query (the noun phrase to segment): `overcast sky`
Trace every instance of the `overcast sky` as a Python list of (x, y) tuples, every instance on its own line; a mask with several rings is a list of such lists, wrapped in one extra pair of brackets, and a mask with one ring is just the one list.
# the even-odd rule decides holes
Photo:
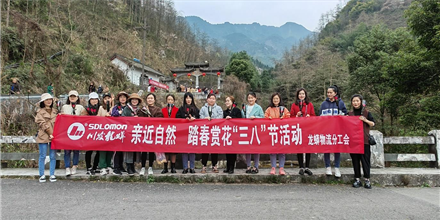
[(287, 22), (294, 22), (302, 25), (309, 30), (315, 31), (317, 27), (322, 14), (334, 9), (338, 3), (345, 2), (341, 0), (174, 0), (175, 7), (181, 16), (190, 16), (195, 15), (213, 24), (228, 22), (236, 24), (248, 24), (257, 22), (263, 25), (275, 26), (279, 27)]

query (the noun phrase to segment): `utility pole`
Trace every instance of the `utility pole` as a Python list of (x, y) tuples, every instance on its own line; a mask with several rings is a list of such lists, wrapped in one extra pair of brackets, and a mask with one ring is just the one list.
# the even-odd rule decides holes
[(9, 25), (10, 11), (10, 0), (8, 0), (7, 3), (7, 12), (6, 23), (6, 27), (10, 26)]
[(142, 66), (142, 76), (146, 75), (145, 74), (144, 65), (145, 61), (146, 45), (146, 28), (147, 30), (146, 21), (146, 16), (144, 13), (144, 18), (143, 35), (143, 41), (142, 56), (141, 60)]
[[(136, 29), (142, 29), (143, 31), (143, 43), (142, 54), (141, 58), (142, 72), (141, 79), (144, 77), (145, 73), (144, 63), (145, 63), (146, 43), (146, 36), (147, 28), (146, 9), (144, 0), (141, 0), (141, 7), (142, 7), (144, 12), (143, 14), (144, 18), (143, 21), (143, 25), (144, 26), (135, 28)], [(143, 82), (140, 79), (141, 88)]]

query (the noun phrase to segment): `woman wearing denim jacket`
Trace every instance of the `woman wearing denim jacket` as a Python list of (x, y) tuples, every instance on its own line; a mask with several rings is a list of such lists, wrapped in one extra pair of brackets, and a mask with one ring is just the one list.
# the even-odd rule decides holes
[[(261, 107), (261, 106), (256, 103), (257, 99), (256, 95), (254, 92), (250, 92), (247, 94), (247, 98), (248, 104), (246, 105), (243, 104), (242, 115), (243, 118), (247, 118), (253, 120), (256, 118), (264, 118), (264, 113)], [(255, 174), (259, 172), (258, 168), (259, 164), (260, 154), (253, 154), (254, 162), (254, 167), (251, 167), (251, 154), (246, 154), (246, 158), (247, 168), (246, 173), (251, 173)]]

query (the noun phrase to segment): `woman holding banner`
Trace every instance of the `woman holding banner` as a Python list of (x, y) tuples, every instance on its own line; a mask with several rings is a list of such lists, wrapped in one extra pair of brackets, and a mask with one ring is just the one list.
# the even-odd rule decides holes
[[(265, 114), (265, 118), (272, 119), (277, 119), (290, 118), (290, 113), (286, 107), (284, 105), (280, 94), (276, 92), (276, 93), (272, 94), (269, 107), (266, 109)], [(270, 173), (270, 175), (275, 175), (276, 173), (276, 167), (277, 157), (278, 155), (279, 163), (279, 174), (281, 175), (285, 175), (284, 167), (285, 161), (285, 154), (270, 154), (271, 166), (272, 167)]]
[(55, 182), (56, 178), (54, 174), (55, 170), (56, 160), (56, 150), (51, 149), (51, 142), (53, 138), (53, 131), (54, 125), (57, 115), (57, 108), (53, 108), (53, 97), (49, 93), (45, 93), (41, 95), (41, 99), (38, 103), (39, 108), (35, 117), (35, 121), (38, 125), (38, 134), (36, 138), (39, 148), (39, 182), (46, 182), (46, 178), (44, 174), (46, 154), (49, 147), (50, 169), (50, 182)]
[[(101, 169), (100, 174), (102, 175), (106, 175), (110, 173), (111, 165), (111, 160), (113, 156), (114, 153), (111, 151), (101, 151), (99, 155), (99, 166)], [(103, 117), (107, 117), (111, 116), (110, 112), (112, 105), (112, 95), (109, 93), (104, 93), (103, 95), (103, 99), (102, 104), (99, 109), (97, 115)]]
[[(118, 117), (122, 116), (123, 109), (124, 110), (127, 106), (127, 100), (129, 97), (128, 93), (122, 91), (117, 94), (116, 99), (118, 101), (116, 105), (112, 107), (111, 111), (111, 116), (114, 117)], [(114, 155), (113, 161), (114, 165), (113, 174), (116, 175), (122, 175), (122, 172), (128, 172), (124, 169), (123, 164), (123, 152), (119, 151), (116, 151)]]
[[(128, 100), (127, 107), (123, 109), (122, 116), (127, 117), (138, 117), (138, 113), (141, 106), (142, 100), (140, 96), (136, 93), (132, 93), (129, 97)], [(134, 165), (135, 156), (135, 152), (125, 152), (125, 160), (127, 167), (127, 171), (129, 176), (133, 176), (136, 172)]]
[[(79, 116), (84, 109), (85, 108), (81, 105), (80, 104), (79, 95), (77, 91), (73, 90), (71, 90), (68, 95), (69, 95), (65, 105), (63, 105), (61, 110), (61, 114), (75, 115)], [(68, 176), (76, 174), (79, 160), (79, 150), (73, 150), (73, 164), (72, 169), (70, 169), (71, 155), (72, 150), (64, 150), (65, 154), (64, 155), (64, 160), (66, 171), (66, 176)]]
[[(147, 107), (142, 107), (144, 108), (140, 109), (138, 114), (139, 116), (150, 117), (158, 117), (162, 118), (163, 116), (161, 108), (155, 105), (156, 101), (156, 97), (153, 93), (149, 93), (146, 97), (146, 99)], [(153, 165), (155, 158), (155, 154), (154, 152), (150, 152), (148, 153), (148, 157), (149, 165), (148, 174), (151, 175), (153, 174)], [(142, 167), (140, 173), (142, 177), (145, 173), (145, 166), (147, 158), (147, 152), (142, 152), (141, 155), (141, 163)]]
[[(213, 94), (209, 94), (207, 97), (207, 102), (200, 110), (200, 118), (205, 119), (211, 120), (212, 119), (222, 119), (223, 117), (223, 111), (220, 106), (216, 105), (216, 96)], [(218, 173), (217, 163), (218, 161), (218, 154), (211, 154), (212, 166), (212, 172), (214, 173)], [(202, 155), (202, 163), (203, 167), (201, 171), (202, 174), (206, 173), (206, 168), (209, 155), (209, 154), (205, 153), (203, 154)]]
[[(199, 109), (196, 107), (192, 93), (188, 92), (184, 94), (184, 99), (182, 107), (180, 107), (177, 113), (176, 117), (179, 118), (184, 118), (190, 121), (192, 121), (199, 118)], [(182, 153), (183, 171), (182, 173), (184, 174), (188, 173), (188, 158), (189, 156), (190, 167), (189, 172), (191, 173), (195, 173), (195, 153)]]
[[(347, 111), (346, 107), (344, 103), (340, 98), (340, 92), (337, 86), (333, 85), (334, 86), (330, 86), (327, 90), (327, 99), (321, 104), (320, 111), (320, 116), (329, 116), (346, 115)], [(334, 153), (335, 161), (334, 160), (335, 170), (335, 177), (339, 178), (341, 175), (339, 168), (340, 166), (340, 153)], [(324, 158), (326, 169), (326, 175), (331, 176), (332, 172), (330, 162), (330, 153), (326, 153), (324, 154)]]
[(354, 172), (355, 180), (352, 187), (358, 188), (362, 186), (362, 184), (360, 181), (361, 173), (360, 166), (361, 162), (364, 175), (365, 180), (364, 187), (371, 190), (371, 184), (369, 179), (370, 177), (370, 168), (371, 166), (370, 161), (371, 153), (369, 141), (369, 135), (370, 127), (373, 127), (375, 124), (374, 118), (369, 111), (365, 109), (364, 101), (362, 95), (354, 94), (351, 99), (351, 103), (353, 110), (349, 112), (349, 116), (360, 116), (359, 119), (363, 121), (364, 141), (364, 154), (350, 154), (352, 161)]
[[(256, 103), (257, 99), (256, 94), (253, 92), (249, 92), (247, 95), (247, 99), (248, 103), (247, 105), (243, 104), (242, 109), (242, 116), (243, 118), (247, 118), (252, 120), (256, 118), (264, 118), (264, 113), (261, 107), (261, 106)], [(255, 166), (251, 167), (251, 154), (246, 154), (246, 158), (247, 168), (246, 173), (249, 173), (256, 174), (260, 171), (258, 170), (259, 164), (260, 154), (253, 154), (254, 160), (254, 165)]]
[[(167, 106), (168, 107), (162, 108), (162, 113), (164, 118), (176, 118), (177, 113), (179, 109), (174, 105), (175, 101), (175, 99), (174, 95), (170, 94), (169, 94), (166, 96)], [(170, 161), (171, 159), (171, 173), (176, 173), (175, 165), (176, 161), (176, 158), (177, 154), (175, 153), (166, 153), (166, 157), (167, 161)], [(168, 162), (164, 163), (164, 168), (161, 173), (163, 174), (168, 173)]]
[[(223, 112), (223, 118), (228, 119), (226, 120), (233, 118), (242, 118), (241, 112), (239, 108), (237, 108), (235, 102), (235, 98), (232, 96), (227, 96), (225, 102), (226, 108)], [(226, 169), (222, 171), (225, 173), (233, 174), (234, 173), (235, 163), (237, 158), (237, 154), (226, 154), (226, 161), (227, 159)]]
[[(81, 115), (95, 116), (97, 115), (100, 108), (101, 107), (99, 103), (99, 95), (95, 92), (91, 92), (89, 95), (88, 105), (86, 107), (81, 113)], [(98, 166), (99, 160), (99, 151), (96, 151), (95, 157), (94, 158), (93, 165), (92, 167), (91, 159), (93, 151), (86, 151), (86, 155), (85, 156), (87, 172), (85, 173), (88, 175), (94, 175)]]
[[(295, 117), (311, 117), (315, 116), (314, 106), (313, 105), (310, 101), (309, 96), (308, 98), (307, 91), (303, 88), (301, 88), (297, 90), (296, 95), (296, 99), (294, 103), (293, 103), (291, 107), (291, 111), (290, 111), (294, 118)], [(306, 153), (305, 156), (306, 160), (305, 161), (305, 166), (304, 163), (304, 157), (303, 153), (297, 154), (297, 156), (300, 168), (299, 174), (303, 176), (305, 172), (309, 175), (313, 174), (309, 168), (310, 161), (311, 155), (310, 153)]]

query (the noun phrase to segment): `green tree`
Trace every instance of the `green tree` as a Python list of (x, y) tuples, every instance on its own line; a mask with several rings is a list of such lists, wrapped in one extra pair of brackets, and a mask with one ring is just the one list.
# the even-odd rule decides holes
[(355, 91), (359, 91), (363, 94), (372, 94), (379, 102), (380, 121), (384, 132), (384, 121), (387, 110), (388, 102), (394, 102), (395, 100), (390, 98), (393, 91), (392, 85), (394, 83), (389, 74), (392, 70), (388, 69), (392, 66), (391, 63), (394, 57), (399, 55), (399, 51), (412, 37), (405, 29), (398, 29), (393, 31), (379, 25), (374, 27), (370, 31), (358, 38), (354, 44), (354, 53), (349, 56), (347, 60), (350, 76), (350, 84)]
[(225, 69), (227, 75), (234, 75), (241, 81), (243, 81), (250, 84), (252, 88), (253, 89), (260, 88), (261, 84), (261, 79), (257, 78), (259, 75), (254, 65), (253, 65), (251, 57), (244, 51), (243, 51), (236, 53), (232, 54), (231, 58), (228, 64)]

